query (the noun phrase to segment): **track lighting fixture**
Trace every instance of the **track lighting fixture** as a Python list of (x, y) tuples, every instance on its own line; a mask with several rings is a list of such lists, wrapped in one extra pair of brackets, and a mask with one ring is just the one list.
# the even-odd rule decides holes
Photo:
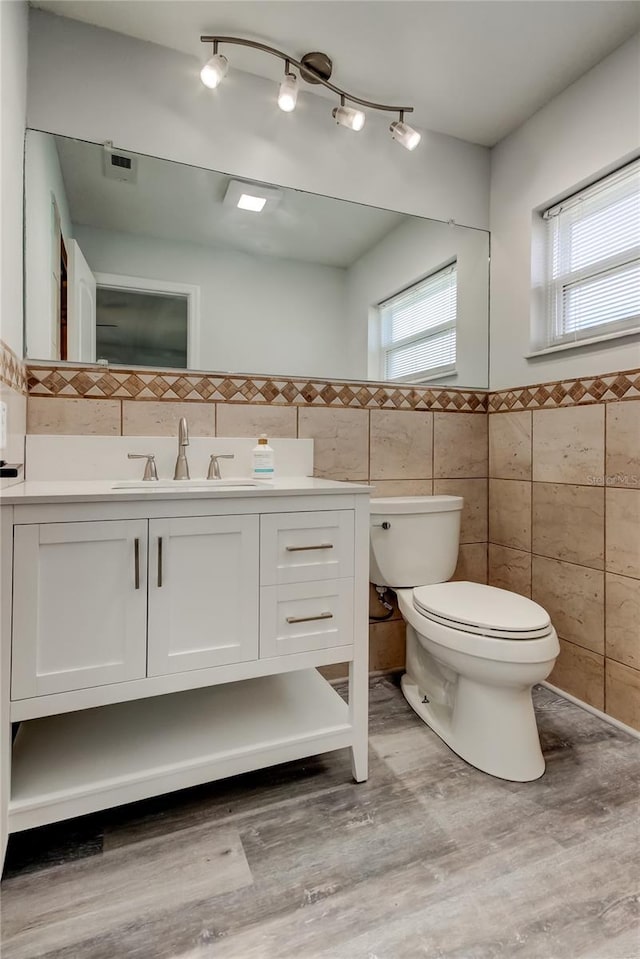
[(407, 149), (411, 151), (415, 149), (419, 144), (421, 140), (421, 134), (413, 128), (404, 122), (404, 111), (400, 111), (400, 117), (398, 121), (393, 122), (390, 126), (390, 131), (394, 140), (398, 142)]
[(243, 38), (220, 36), (201, 36), (202, 43), (213, 43), (213, 56), (203, 67), (201, 73), (202, 82), (208, 87), (216, 88), (227, 73), (228, 59), (217, 51), (220, 43), (233, 44), (252, 48), (269, 54), (285, 61), (285, 75), (280, 84), (278, 95), (278, 107), (285, 112), (292, 112), (296, 106), (298, 91), (298, 77), (290, 70), (293, 65), (299, 72), (300, 78), (309, 83), (322, 85), (340, 97), (340, 105), (332, 110), (332, 115), (337, 123), (355, 131), (362, 130), (367, 116), (362, 110), (346, 105), (346, 101), (368, 109), (398, 113), (400, 118), (389, 126), (392, 137), (408, 150), (414, 150), (421, 141), (421, 134), (404, 122), (404, 114), (413, 112), (413, 107), (388, 105), (366, 100), (348, 93), (330, 82), (333, 67), (331, 59), (325, 54), (320, 52), (307, 53), (299, 61), (271, 46)]
[(285, 61), (285, 75), (280, 85), (278, 97), (278, 105), (281, 110), (285, 112), (292, 112), (296, 106), (298, 91), (298, 84), (297, 77), (289, 71), (289, 61)]

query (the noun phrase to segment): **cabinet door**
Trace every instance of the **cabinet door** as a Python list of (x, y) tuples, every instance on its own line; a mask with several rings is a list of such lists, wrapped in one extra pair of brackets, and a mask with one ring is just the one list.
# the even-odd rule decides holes
[(16, 526), (14, 536), (14, 610), (12, 656), (12, 698), (20, 699), (142, 678), (146, 673), (147, 520), (130, 521), (78, 522)]
[(258, 573), (259, 551), (258, 516), (195, 517), (150, 521), (148, 675), (160, 675), (258, 659)]

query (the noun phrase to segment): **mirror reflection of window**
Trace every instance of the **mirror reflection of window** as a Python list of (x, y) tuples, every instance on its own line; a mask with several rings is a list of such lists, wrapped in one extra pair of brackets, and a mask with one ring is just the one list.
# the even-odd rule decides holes
[(420, 383), (456, 371), (457, 264), (453, 262), (379, 304), (384, 378)]
[(96, 327), (96, 354), (98, 360), (106, 360), (110, 363), (135, 366), (142, 365), (155, 365), (187, 369), (188, 300), (186, 296), (98, 287), (96, 301), (97, 320)]

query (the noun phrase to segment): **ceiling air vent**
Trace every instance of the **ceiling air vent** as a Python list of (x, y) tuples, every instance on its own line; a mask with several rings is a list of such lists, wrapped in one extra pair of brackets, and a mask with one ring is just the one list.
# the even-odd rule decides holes
[(103, 162), (103, 172), (105, 177), (125, 182), (135, 182), (137, 177), (137, 158), (119, 151), (115, 151), (111, 142), (104, 143)]

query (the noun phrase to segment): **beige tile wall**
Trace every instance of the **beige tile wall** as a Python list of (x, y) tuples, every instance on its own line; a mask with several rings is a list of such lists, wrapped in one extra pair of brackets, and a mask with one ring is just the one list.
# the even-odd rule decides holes
[(547, 609), (560, 637), (561, 653), (549, 682), (640, 730), (640, 400), (632, 400), (541, 410), (489, 414), (489, 582), (531, 597)]

